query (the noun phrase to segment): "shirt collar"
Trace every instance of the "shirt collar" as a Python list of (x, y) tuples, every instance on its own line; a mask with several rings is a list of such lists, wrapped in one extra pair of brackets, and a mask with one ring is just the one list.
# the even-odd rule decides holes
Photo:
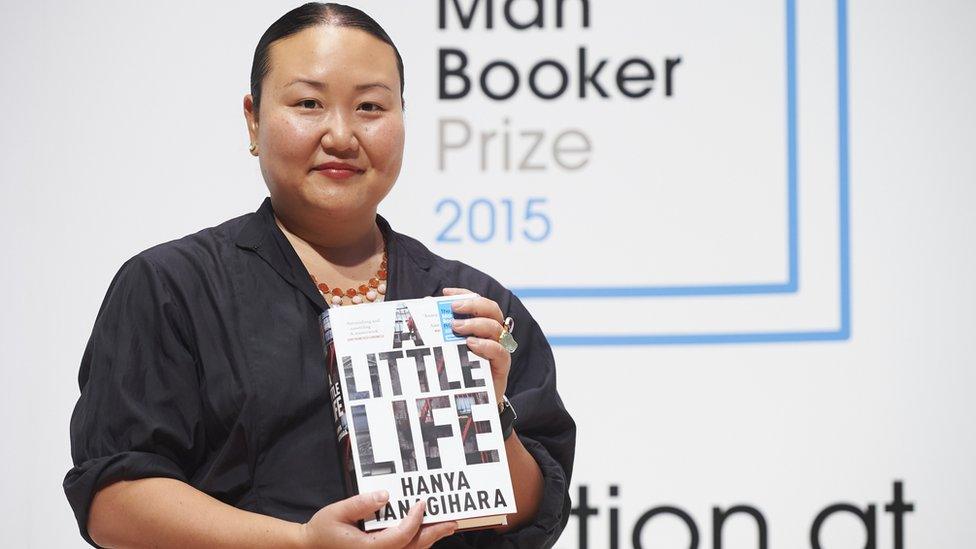
[[(275, 222), (273, 208), (270, 197), (266, 197), (257, 211), (252, 214), (242, 228), (236, 239), (236, 245), (240, 248), (254, 252), (266, 262), (288, 283), (303, 293), (321, 310), (327, 309), (327, 304), (309, 276), (307, 270), (287, 238)], [(435, 256), (419, 242), (393, 231), (386, 219), (377, 214), (376, 221), (386, 241), (388, 260), (388, 287), (386, 299), (406, 299), (433, 295), (441, 290), (439, 270), (433, 268)]]

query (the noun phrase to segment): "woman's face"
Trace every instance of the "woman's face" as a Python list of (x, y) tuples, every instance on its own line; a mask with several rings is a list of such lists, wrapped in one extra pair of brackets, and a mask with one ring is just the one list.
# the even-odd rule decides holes
[(376, 207), (392, 188), (401, 168), (404, 143), (404, 131), (400, 84), (394, 51), (389, 45), (361, 30), (320, 24), (273, 43), (269, 50), (270, 70), (263, 82), (261, 103), (256, 117), (251, 96), (245, 96), (244, 105), (251, 141), (256, 144), (262, 172), (277, 211), (287, 211), (294, 215), (327, 216), (334, 219), (362, 219), (375, 214)]

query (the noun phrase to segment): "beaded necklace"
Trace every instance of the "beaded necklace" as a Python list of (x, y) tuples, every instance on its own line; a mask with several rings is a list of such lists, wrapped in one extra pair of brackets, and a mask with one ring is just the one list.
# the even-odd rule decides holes
[(384, 250), (383, 257), (379, 268), (374, 277), (359, 285), (358, 288), (352, 287), (344, 290), (337, 287), (330, 288), (327, 284), (318, 282), (314, 275), (309, 274), (325, 300), (333, 306), (341, 306), (344, 297), (349, 299), (352, 304), (357, 304), (376, 301), (387, 292), (387, 270), (388, 260), (386, 251)]

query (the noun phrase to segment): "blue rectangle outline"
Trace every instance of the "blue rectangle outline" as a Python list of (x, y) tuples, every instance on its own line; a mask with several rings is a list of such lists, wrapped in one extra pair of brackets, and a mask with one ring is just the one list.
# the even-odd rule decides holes
[[(823, 330), (745, 333), (604, 335), (568, 335), (547, 337), (552, 346), (659, 345), (773, 343), (832, 341), (843, 341), (851, 338), (849, 216), (848, 71), (847, 0), (837, 0), (838, 133), (839, 231), (840, 326), (835, 330)], [(795, 55), (794, 30), (795, 0), (787, 0), (788, 56)], [(732, 290), (721, 293), (664, 293), (624, 294), (600, 293), (599, 296), (636, 295), (738, 295)], [(795, 195), (791, 195), (791, 238), (796, 237), (795, 216)], [(514, 290), (519, 297), (557, 297), (554, 295), (534, 295), (523, 290)], [(731, 289), (734, 285), (724, 286), (701, 287), (713, 290)], [(791, 159), (789, 169), (795, 178), (795, 153)], [(745, 289), (756, 290), (763, 285), (749, 285)], [(789, 148), (796, 146), (794, 134), (790, 140)], [(791, 256), (791, 270), (795, 267), (796, 258)], [(795, 73), (787, 79), (795, 85)], [(564, 295), (563, 297), (585, 297), (582, 295)], [(791, 271), (791, 282), (795, 284), (796, 279)], [(752, 291), (743, 293), (766, 293)]]
[(795, 22), (795, 0), (786, 0), (786, 31), (787, 119), (787, 186), (788, 276), (786, 282), (767, 283), (658, 286), (534, 287), (517, 288), (512, 291), (521, 297), (532, 298), (642, 297), (665, 297), (688, 296), (771, 294), (794, 293), (798, 291), (798, 245), (797, 163), (796, 66)]

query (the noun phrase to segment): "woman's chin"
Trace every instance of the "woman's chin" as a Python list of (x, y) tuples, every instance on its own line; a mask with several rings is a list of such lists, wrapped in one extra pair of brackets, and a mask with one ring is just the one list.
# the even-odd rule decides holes
[(337, 219), (355, 219), (373, 214), (378, 206), (378, 201), (368, 200), (360, 196), (350, 196), (350, 193), (324, 193), (316, 192), (304, 197), (302, 206), (321, 215)]

